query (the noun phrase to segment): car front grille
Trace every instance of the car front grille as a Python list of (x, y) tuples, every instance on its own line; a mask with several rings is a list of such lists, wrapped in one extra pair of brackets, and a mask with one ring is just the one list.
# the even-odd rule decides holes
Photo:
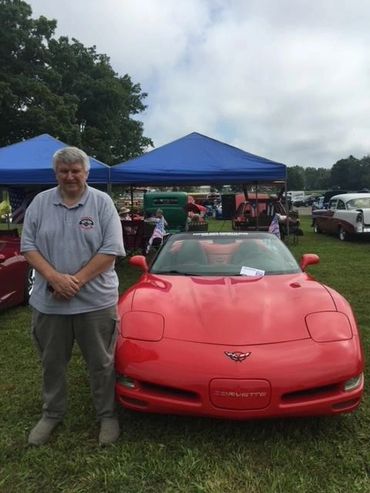
[(334, 384), (312, 388), (290, 392), (282, 395), (282, 401), (288, 403), (307, 401), (316, 399), (321, 398), (333, 396), (342, 390), (342, 386), (339, 384)]

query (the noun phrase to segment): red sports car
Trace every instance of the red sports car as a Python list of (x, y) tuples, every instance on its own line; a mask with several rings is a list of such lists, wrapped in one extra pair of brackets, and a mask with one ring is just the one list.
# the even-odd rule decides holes
[(308, 265), (318, 263), (319, 259), (315, 254), (304, 254), (299, 265), (285, 245), (273, 234), (258, 232), (234, 232), (230, 233), (183, 233), (170, 236), (159, 251), (150, 268), (144, 256), (135, 256), (129, 261), (144, 271), (139, 281), (122, 296), (119, 303), (121, 323), (116, 355), (116, 397), (122, 406), (139, 411), (196, 415), (241, 419), (292, 416), (331, 415), (353, 411), (359, 406), (364, 386), (364, 359), (356, 322), (349, 303), (334, 290), (314, 280), (305, 270)]
[(20, 252), (20, 238), (16, 229), (14, 230), (4, 230), (0, 231), (0, 310), (24, 303), (28, 303), (29, 298), (32, 291), (34, 278), (34, 270), (29, 265), (26, 260)]

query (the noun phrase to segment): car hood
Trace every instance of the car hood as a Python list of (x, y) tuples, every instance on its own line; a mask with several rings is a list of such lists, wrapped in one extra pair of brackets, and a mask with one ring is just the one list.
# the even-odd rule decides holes
[(305, 321), (305, 316), (309, 313), (323, 311), (332, 311), (336, 309), (333, 299), (325, 287), (305, 274), (289, 275), (267, 276), (258, 279), (243, 277), (216, 278), (218, 277), (145, 276), (134, 291), (131, 309), (135, 311), (153, 312), (162, 314), (165, 320), (164, 337), (195, 342), (232, 345), (243, 345), (273, 343), (310, 338)]

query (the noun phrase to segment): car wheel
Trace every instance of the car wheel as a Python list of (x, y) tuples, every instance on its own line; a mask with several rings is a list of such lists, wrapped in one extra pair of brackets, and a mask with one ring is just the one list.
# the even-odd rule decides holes
[(320, 228), (317, 224), (316, 221), (313, 226), (314, 232), (318, 234), (320, 234), (322, 232)]
[(24, 304), (28, 304), (31, 294), (33, 290), (35, 277), (35, 272), (34, 268), (30, 267), (27, 270), (25, 281), (24, 294)]
[(348, 235), (346, 231), (341, 227), (339, 227), (338, 234), (339, 240), (344, 241), (346, 241), (348, 239)]

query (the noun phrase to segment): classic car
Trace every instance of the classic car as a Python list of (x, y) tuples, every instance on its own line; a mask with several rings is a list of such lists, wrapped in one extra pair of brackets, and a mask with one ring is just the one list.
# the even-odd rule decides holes
[(324, 193), (324, 195), (316, 197), (312, 204), (312, 210), (317, 209), (327, 209), (329, 205), (329, 202), (332, 197), (336, 195), (341, 195), (349, 193), (351, 193), (345, 190), (329, 190)]
[(267, 231), (271, 223), (273, 217), (276, 211), (275, 208), (276, 200), (271, 198), (266, 194), (259, 194), (258, 199), (252, 198), (242, 202), (237, 207), (234, 218), (232, 220), (232, 230), (258, 230)]
[(0, 310), (20, 304), (27, 304), (32, 291), (34, 278), (34, 269), (31, 268), (24, 257), (20, 252), (20, 238), (17, 229), (10, 230), (0, 230)]
[(169, 232), (186, 231), (188, 216), (188, 194), (185, 192), (148, 192), (144, 194), (144, 210), (146, 217), (154, 216), (158, 209), (161, 209), (168, 225), (165, 229)]
[(354, 411), (360, 403), (364, 385), (364, 362), (359, 333), (353, 313), (347, 301), (334, 290), (316, 281), (305, 271), (307, 266), (320, 262), (316, 254), (304, 254), (298, 264), (283, 242), (269, 232), (231, 232), (227, 233), (181, 233), (170, 236), (149, 266), (144, 256), (135, 256), (130, 259), (131, 264), (143, 270), (140, 280), (121, 296), (118, 307), (121, 321), (116, 352), (116, 397), (119, 404), (132, 410), (146, 412), (184, 414), (236, 419), (317, 415), (333, 415)]
[(337, 235), (340, 240), (345, 240), (355, 235), (364, 235), (370, 233), (370, 193), (347, 193), (345, 194), (336, 195), (331, 198), (327, 209), (312, 211), (312, 225), (316, 233), (327, 233)]

